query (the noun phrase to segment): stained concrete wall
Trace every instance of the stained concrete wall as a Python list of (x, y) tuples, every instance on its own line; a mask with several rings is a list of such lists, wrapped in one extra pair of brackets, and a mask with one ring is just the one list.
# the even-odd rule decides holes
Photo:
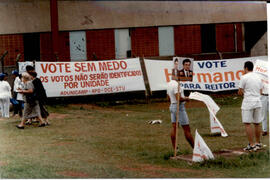
[(251, 50), (251, 56), (263, 56), (267, 55), (267, 31), (253, 47)]
[(0, 34), (26, 33), (27, 32), (39, 32), (50, 31), (50, 6), (49, 1), (35, 1), (31, 2), (31, 1), (26, 2), (22, 1), (16, 2), (16, 0), (12, 1), (8, 1), (2, 0), (4, 1), (0, 1)]
[[(64, 0), (66, 1), (58, 1), (59, 17), (59, 30), (69, 31), (74, 30), (94, 29), (115, 28), (135, 27), (158, 26), (190, 24), (224, 23), (229, 22), (265, 21), (266, 21), (266, 3), (242, 2), (207, 2), (199, 1), (195, 2), (175, 1), (90, 1), (81, 0), (73, 1)], [(0, 3), (0, 34), (24, 33), (29, 32), (39, 32), (50, 31), (50, 5), (49, 0), (2, 0)]]

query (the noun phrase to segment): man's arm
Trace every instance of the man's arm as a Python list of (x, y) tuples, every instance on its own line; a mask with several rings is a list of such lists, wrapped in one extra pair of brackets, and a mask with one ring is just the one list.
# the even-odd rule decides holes
[(243, 75), (240, 79), (238, 93), (238, 95), (243, 96), (244, 94), (244, 93), (245, 79), (243, 79)]
[(240, 96), (244, 95), (244, 90), (241, 88), (239, 88), (238, 93), (238, 95), (242, 95)]
[(184, 97), (186, 96), (182, 97), (180, 94), (180, 102), (189, 101), (190, 100), (189, 97)]

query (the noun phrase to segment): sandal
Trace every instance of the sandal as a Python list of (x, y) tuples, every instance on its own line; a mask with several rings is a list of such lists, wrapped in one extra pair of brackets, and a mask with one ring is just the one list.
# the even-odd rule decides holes
[(21, 126), (17, 125), (15, 126), (19, 129), (24, 129), (24, 126)]
[(47, 124), (43, 123), (38, 126), (39, 127), (45, 127), (46, 125)]

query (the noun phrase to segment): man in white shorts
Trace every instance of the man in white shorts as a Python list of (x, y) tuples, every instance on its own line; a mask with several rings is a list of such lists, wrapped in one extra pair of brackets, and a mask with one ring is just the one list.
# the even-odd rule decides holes
[[(261, 146), (260, 140), (261, 134), (260, 124), (262, 120), (260, 116), (261, 116), (261, 108), (262, 106), (260, 98), (261, 94), (262, 86), (261, 78), (257, 74), (253, 72), (253, 63), (249, 61), (248, 61), (244, 63), (244, 68), (245, 74), (241, 77), (240, 81), (238, 94), (240, 95), (244, 95), (244, 97), (241, 108), (242, 110), (242, 121), (245, 125), (246, 133), (249, 143), (247, 147), (243, 149), (246, 151), (255, 151), (261, 148), (262, 144)], [(254, 124), (255, 138), (255, 144), (254, 141), (253, 128), (252, 128), (251, 124)]]
[[(171, 121), (172, 125), (171, 136), (171, 140), (173, 148), (175, 148), (176, 132), (176, 121), (177, 103), (178, 85), (177, 81), (173, 80), (171, 80), (168, 84), (167, 90), (167, 94), (170, 100), (171, 104), (170, 103)], [(184, 97), (184, 94), (182, 89), (180, 87), (180, 97), (179, 114), (179, 118), (178, 122), (182, 127), (183, 128), (186, 140), (187, 140), (192, 148), (194, 148), (194, 141), (192, 135), (190, 131), (189, 121), (185, 108), (185, 101), (188, 101), (189, 99), (188, 97)]]

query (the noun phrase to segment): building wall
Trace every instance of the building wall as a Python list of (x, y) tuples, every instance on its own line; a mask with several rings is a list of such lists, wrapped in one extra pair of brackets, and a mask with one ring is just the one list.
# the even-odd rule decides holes
[[(40, 51), (41, 61), (53, 61), (52, 44), (52, 38), (51, 33), (41, 33), (40, 36)], [(59, 46), (58, 61), (70, 61), (70, 55), (69, 38), (69, 33), (67, 32), (59, 32)]]
[(23, 35), (17, 34), (19, 35), (0, 35), (0, 57), (5, 53), (3, 52), (8, 51), (8, 54), (5, 56), (4, 61), (4, 65), (7, 66), (14, 65), (15, 63), (16, 58), (18, 54), (21, 54), (20, 60), (24, 60), (24, 52), (23, 39)]
[(87, 54), (88, 60), (102, 60), (115, 59), (115, 44), (114, 33), (114, 29), (108, 29), (106, 30), (92, 30), (86, 31), (86, 40)]
[(132, 56), (138, 57), (141, 56), (141, 57), (144, 56), (144, 57), (149, 56), (159, 56), (159, 51), (158, 32), (158, 28), (156, 27), (146, 27), (142, 28), (137, 28), (131, 29), (131, 46)]
[(70, 52), (69, 37), (69, 32), (60, 32), (59, 37), (59, 57), (58, 61), (70, 61)]
[[(257, 3), (249, 2), (229, 2), (181, 1), (94, 1), (79, 0), (75, 1), (63, 0), (58, 0), (59, 18), (59, 31), (66, 31), (115, 28), (142, 27), (178, 25), (203, 24), (216, 23), (246, 22), (253, 21), (266, 21), (266, 2)], [(50, 23), (50, 0), (1, 0), (0, 7), (0, 34), (9, 34), (39, 32), (48, 32), (51, 30)]]
[[(116, 59), (115, 38), (115, 29), (105, 29), (101, 30), (89, 30), (85, 31), (86, 37), (86, 42), (87, 60), (105, 60)], [(199, 55), (202, 53), (201, 30), (201, 25), (181, 25), (177, 26), (173, 26), (174, 38), (174, 50), (175, 54), (170, 55), (187, 56), (196, 54)], [(142, 27), (140, 28), (130, 28), (129, 32), (131, 41), (131, 56), (134, 57), (142, 56), (146, 57), (153, 56), (160, 56), (159, 49), (159, 44), (158, 27)], [(216, 46), (219, 52), (224, 53), (228, 52), (232, 53), (239, 52), (243, 52), (243, 44), (242, 23), (229, 23), (227, 24), (217, 24), (214, 26), (216, 30)], [(24, 60), (23, 34), (17, 34), (13, 35), (0, 35), (0, 56), (8, 49), (9, 53), (5, 59), (6, 65), (15, 65), (15, 60), (18, 53), (22, 54), (21, 60)], [(51, 33), (48, 32), (44, 33), (40, 33), (40, 57), (41, 61), (53, 61), (52, 44), (52, 40)], [(59, 34), (59, 46), (58, 61), (70, 61), (70, 33), (67, 31), (61, 31)], [(255, 50), (264, 53), (265, 47), (263, 51), (257, 50), (263, 47), (258, 45)], [(237, 44), (235, 44), (235, 34), (237, 34)], [(265, 38), (262, 41), (266, 43)]]
[(41, 61), (51, 61), (53, 60), (52, 45), (52, 38), (51, 33), (41, 33), (40, 36), (40, 54), (41, 58), (40, 56)]
[(243, 30), (242, 25), (241, 23), (236, 23), (237, 38), (237, 52), (241, 52), (245, 51), (243, 46), (244, 38)]
[(175, 53), (176, 55), (191, 54), (197, 54), (201, 53), (201, 36), (200, 25), (183, 25), (181, 26), (176, 26), (174, 27), (175, 47)]
[(263, 56), (268, 54), (267, 49), (267, 34), (266, 32), (254, 46), (251, 50), (251, 56)]
[(219, 52), (234, 52), (235, 50), (235, 35), (234, 24), (217, 24), (216, 27), (216, 47)]
[(37, 32), (43, 32), (50, 31), (50, 5), (49, 0), (39, 1), (27, 1), (29, 2), (15, 0), (9, 1), (4, 0), (0, 2), (0, 34), (13, 34)]

